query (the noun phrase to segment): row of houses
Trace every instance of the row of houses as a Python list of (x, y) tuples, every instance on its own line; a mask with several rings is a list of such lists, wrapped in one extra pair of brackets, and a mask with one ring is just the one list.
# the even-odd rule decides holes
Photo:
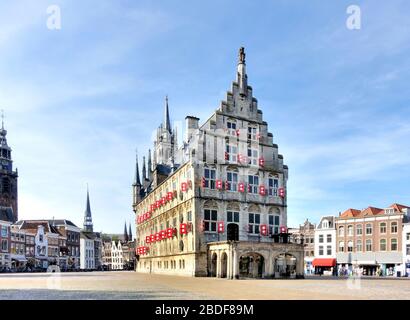
[(104, 241), (103, 248), (103, 256), (102, 258), (105, 271), (106, 270), (135, 270), (135, 260), (136, 256), (135, 251), (135, 241), (130, 241), (112, 240), (110, 241)]
[[(63, 270), (87, 269), (86, 260), (85, 255), (89, 253), (84, 249), (89, 245), (86, 240), (90, 235), (90, 233), (82, 230), (69, 220), (20, 220), (13, 224), (2, 217), (0, 220), (1, 232), (0, 241), (1, 241), (0, 264), (0, 269), (9, 269), (15, 271), (47, 269), (51, 265), (59, 266)], [(97, 253), (101, 251), (101, 239), (98, 233), (94, 233), (93, 250), (96, 254), (92, 257), (95, 268), (101, 265), (101, 254)]]
[[(63, 271), (94, 270), (123, 270), (124, 266), (128, 269), (133, 268), (135, 258), (133, 240), (130, 227), (128, 233), (126, 228), (121, 240), (116, 243), (111, 238), (107, 239), (101, 232), (94, 232), (91, 213), (89, 195), (87, 191), (87, 201), (83, 228), (81, 229), (71, 221), (66, 219), (38, 220), (20, 220), (13, 223), (13, 208), (0, 206), (0, 272), (9, 271), (37, 271), (46, 270), (51, 266), (57, 266)], [(115, 257), (115, 265), (106, 260), (107, 248), (110, 248), (109, 256)]]
[(323, 216), (317, 225), (307, 221), (298, 228), (290, 230), (294, 240), (304, 244), (305, 256), (305, 274), (315, 274), (346, 275), (355, 274), (373, 276), (410, 276), (410, 206), (394, 204), (386, 208), (369, 207), (363, 210), (349, 209), (337, 216)]

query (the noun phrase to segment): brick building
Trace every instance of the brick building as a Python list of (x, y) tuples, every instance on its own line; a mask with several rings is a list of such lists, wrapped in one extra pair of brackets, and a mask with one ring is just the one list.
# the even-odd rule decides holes
[(402, 234), (403, 222), (408, 216), (410, 207), (394, 204), (385, 209), (370, 207), (363, 210), (349, 209), (336, 218), (336, 237), (337, 263), (339, 267), (339, 275), (342, 270), (349, 271), (353, 269), (365, 275), (396, 275), (401, 268), (403, 263), (402, 246), (403, 239)]

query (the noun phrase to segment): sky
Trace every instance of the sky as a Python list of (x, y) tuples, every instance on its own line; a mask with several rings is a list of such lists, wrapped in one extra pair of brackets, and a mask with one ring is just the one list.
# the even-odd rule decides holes
[[(125, 221), (134, 225), (131, 197), (137, 147), (141, 158), (152, 144), (152, 134), (162, 120), (165, 94), (169, 96), (170, 113), (173, 124), (183, 123), (186, 115), (195, 115), (205, 121), (225, 97), (235, 77), (238, 48), (245, 47), (249, 83), (289, 170), (288, 193), (288, 226), (296, 226), (307, 219), (316, 222), (324, 215), (336, 215), (349, 208), (362, 209), (370, 205), (383, 208), (395, 202), (410, 205), (410, 89), (410, 1), (373, 1), (272, 0), (268, 1), (210, 1), (52, 0), (0, 0), (0, 107), (5, 113), (5, 124), (15, 166), (19, 171), (19, 219), (67, 218), (82, 227), (88, 183), (95, 231), (122, 233)], [(346, 27), (347, 7), (353, 3), (361, 8), (361, 29), (351, 30)], [(47, 29), (47, 7), (57, 5), (61, 10), (61, 30)]]

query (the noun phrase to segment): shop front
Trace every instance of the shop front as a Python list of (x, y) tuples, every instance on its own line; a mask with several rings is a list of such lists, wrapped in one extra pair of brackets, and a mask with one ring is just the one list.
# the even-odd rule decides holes
[(313, 260), (312, 264), (315, 269), (315, 274), (322, 275), (334, 275), (335, 273), (336, 259), (334, 258), (317, 258)]
[(13, 255), (15, 254), (11, 255), (11, 269), (14, 271), (20, 271), (24, 270), (26, 266), (27, 260), (24, 255)]

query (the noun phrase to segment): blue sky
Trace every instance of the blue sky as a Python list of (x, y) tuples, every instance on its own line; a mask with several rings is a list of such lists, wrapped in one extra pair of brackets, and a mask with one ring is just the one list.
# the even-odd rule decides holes
[[(408, 1), (260, 1), (256, 2), (244, 1), (81, 1), (5, 0), (0, 2), (0, 107), (5, 110), (8, 139), (19, 174), (20, 218), (69, 218), (82, 226), (87, 182), (90, 187), (91, 201), (95, 230), (122, 233), (124, 221), (134, 221), (131, 207), (131, 186), (133, 179), (136, 146), (141, 156), (151, 146), (150, 137), (162, 119), (164, 96), (169, 95), (172, 122), (183, 121), (188, 113), (204, 120), (217, 108), (234, 78), (238, 47), (246, 46), (249, 82), (289, 169), (288, 198), (288, 221), (293, 227), (308, 218), (316, 222), (321, 215), (336, 214), (350, 207), (362, 209), (369, 205), (384, 207), (394, 202), (409, 204), (410, 158), (410, 26)], [(346, 8), (351, 4), (360, 5), (362, 12), (362, 30), (346, 29)], [(47, 6), (59, 4), (62, 15), (62, 29), (55, 32), (46, 28)]]

